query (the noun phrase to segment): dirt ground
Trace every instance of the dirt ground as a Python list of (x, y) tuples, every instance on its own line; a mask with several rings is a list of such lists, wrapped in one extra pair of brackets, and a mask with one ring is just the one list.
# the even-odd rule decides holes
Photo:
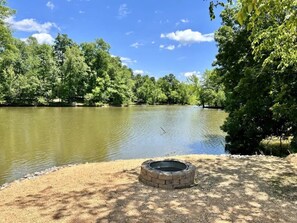
[(191, 222), (195, 223), (202, 222), (250, 222), (269, 223), (274, 222), (297, 223), (297, 158), (285, 159), (273, 157), (257, 156), (241, 157), (192, 155), (188, 156), (174, 157), (189, 161), (197, 167), (195, 181), (196, 185), (190, 188), (174, 190), (166, 190), (145, 186), (137, 180), (141, 163), (145, 160), (131, 160), (86, 164), (66, 168), (31, 179), (15, 183), (0, 191), (0, 222), (7, 223), (16, 222), (29, 223), (60, 222), (78, 223), (89, 222), (99, 223), (116, 222), (157, 222), (172, 223)]

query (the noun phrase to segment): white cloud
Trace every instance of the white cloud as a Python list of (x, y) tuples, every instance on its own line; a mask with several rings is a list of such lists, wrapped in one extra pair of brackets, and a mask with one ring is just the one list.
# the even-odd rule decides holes
[(151, 44), (155, 44), (155, 41), (152, 41)]
[(81, 10), (80, 9), (79, 14), (84, 14), (86, 12)]
[(35, 37), (37, 39), (38, 43), (43, 44), (50, 44), (50, 45), (54, 43), (54, 39), (50, 34), (46, 33), (36, 33), (38, 34), (33, 34), (32, 37)]
[[(47, 44), (52, 45), (54, 43), (54, 39), (50, 34), (46, 33), (35, 33), (37, 34), (33, 34), (32, 37), (36, 38), (37, 42), (40, 44)], [(20, 40), (24, 41), (25, 42), (26, 42), (28, 38), (21, 38)]]
[(176, 26), (180, 25), (180, 23), (187, 23), (191, 22), (187, 19), (180, 19), (176, 24)]
[(183, 74), (185, 77), (196, 76), (200, 76), (201, 73), (198, 71), (191, 71), (187, 72), (183, 73)]
[(142, 70), (133, 70), (133, 74), (136, 75), (138, 74), (143, 75), (144, 73), (144, 71)]
[(124, 57), (120, 57), (120, 59), (122, 62), (122, 64), (127, 66), (133, 64), (137, 63), (137, 61), (135, 60), (130, 59), (132, 58)]
[(118, 10), (118, 16), (119, 18), (123, 18), (127, 16), (127, 15), (131, 13), (128, 9), (127, 4), (124, 4), (120, 5), (120, 6)]
[(187, 19), (181, 19), (180, 21), (183, 23), (189, 23), (189, 20)]
[(144, 44), (137, 42), (134, 43), (129, 46), (135, 48), (136, 48), (136, 49), (140, 47), (140, 46), (144, 46), (142, 45)]
[(165, 48), (168, 50), (174, 50), (175, 48), (175, 46), (174, 45), (170, 45)]
[(133, 31), (129, 31), (124, 34), (128, 36), (134, 33)]
[(159, 48), (161, 49), (174, 50), (175, 49), (175, 45), (170, 45), (166, 46), (164, 45), (160, 45)]
[(52, 3), (54, 2), (48, 1), (46, 5), (46, 6), (52, 10), (54, 9), (55, 5)]
[(30, 32), (47, 33), (53, 28), (57, 28), (59, 31), (59, 27), (56, 24), (51, 22), (47, 22), (42, 24), (37, 22), (33, 19), (32, 18), (28, 19), (25, 19), (18, 21), (15, 20), (14, 17), (10, 17), (4, 20), (12, 29), (19, 31)]
[(209, 42), (214, 41), (214, 34), (212, 33), (207, 34), (203, 34), (197, 31), (193, 31), (190, 29), (185, 29), (187, 30), (178, 31), (165, 34), (162, 33), (160, 36), (161, 38), (165, 38), (179, 42), (184, 45), (186, 45), (194, 43), (205, 42)]

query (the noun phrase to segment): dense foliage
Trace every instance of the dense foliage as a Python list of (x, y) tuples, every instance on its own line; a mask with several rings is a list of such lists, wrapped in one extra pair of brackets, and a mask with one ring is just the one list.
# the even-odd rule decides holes
[(38, 43), (35, 38), (30, 38), (25, 42), (11, 38), (13, 49), (5, 48), (1, 54), (0, 71), (1, 84), (0, 89), (0, 103), (6, 105), (47, 105), (54, 102), (60, 101), (65, 104), (70, 104), (74, 102), (79, 102), (88, 105), (98, 105), (107, 104), (120, 105), (132, 103), (159, 104), (195, 104), (197, 96), (195, 90), (190, 83), (181, 83), (172, 73), (156, 80), (153, 77), (137, 75), (133, 75), (132, 70), (122, 64), (120, 58), (112, 56), (109, 52), (110, 46), (101, 39), (91, 43), (76, 44), (65, 35), (59, 34), (53, 46)]
[(216, 59), (215, 64), (224, 84), (226, 99), (225, 105), (229, 115), (222, 128), (227, 132), (226, 147), (231, 153), (250, 154), (261, 152), (260, 142), (269, 137), (292, 138), (291, 149), (297, 149), (297, 26), (297, 0), (242, 0), (235, 6), (226, 6), (221, 14), (222, 25), (215, 35), (219, 50)]
[[(217, 93), (217, 87), (210, 83), (216, 78), (204, 78), (208, 80), (201, 86), (197, 76), (190, 77), (188, 82), (184, 83), (179, 81), (173, 74), (168, 74), (163, 77), (156, 79), (147, 75), (134, 75), (131, 69), (124, 65), (119, 58), (109, 54), (110, 47), (104, 40), (100, 39), (92, 42), (77, 44), (65, 34), (58, 34), (52, 46), (45, 44), (39, 44), (35, 38), (31, 37), (24, 41), (12, 37), (11, 31), (3, 21), (14, 12), (7, 7), (4, 0), (0, 0), (0, 105), (70, 105), (76, 102), (90, 106), (100, 106), (104, 104), (119, 105), (124, 105), (132, 103), (147, 104), (198, 104), (201, 92), (203, 104), (216, 105), (221, 105), (221, 100), (217, 102), (214, 98)], [(207, 97), (208, 91), (211, 96)]]
[(206, 70), (203, 75), (202, 82), (200, 89), (199, 96), (199, 104), (203, 106), (204, 107), (211, 107), (222, 108), (224, 107), (225, 99), (224, 86), (222, 82), (222, 79), (217, 70)]

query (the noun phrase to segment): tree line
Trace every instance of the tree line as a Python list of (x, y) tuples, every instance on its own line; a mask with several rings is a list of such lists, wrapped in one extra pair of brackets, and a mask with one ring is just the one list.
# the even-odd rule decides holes
[(78, 102), (87, 106), (100, 106), (105, 104), (114, 105), (145, 104), (199, 104), (217, 106), (221, 106), (223, 102), (222, 96), (217, 94), (219, 90), (217, 85), (218, 77), (214, 71), (205, 71), (204, 78), (200, 79), (196, 76), (189, 77), (187, 82), (182, 82), (177, 79), (174, 74), (169, 74), (157, 79), (148, 75), (133, 74), (133, 71), (122, 63), (119, 57), (115, 57), (109, 53), (110, 47), (103, 39), (98, 39), (93, 42), (78, 44), (73, 41), (65, 34), (58, 34), (52, 46), (45, 44), (39, 44), (34, 37), (29, 37), (25, 42), (11, 37), (10, 48), (6, 47), (0, 54), (1, 61), (0, 62), (0, 104), (5, 105), (48, 105), (55, 104), (70, 105), (74, 102)]
[(133, 74), (133, 71), (122, 63), (119, 57), (114, 56), (110, 54), (110, 45), (102, 39), (98, 39), (93, 42), (87, 42), (79, 44), (75, 42), (65, 34), (58, 34), (54, 41), (54, 45), (43, 44), (39, 44), (34, 37), (29, 37), (25, 42), (13, 37), (11, 31), (4, 22), (4, 18), (9, 16), (14, 12), (5, 5), (5, 1), (0, 1), (0, 27), (1, 31), (0, 50), (0, 105), (70, 105), (76, 102), (89, 106), (100, 106), (105, 104), (116, 105), (127, 105), (132, 103), (143, 104), (208, 104), (221, 105), (215, 99), (217, 90), (212, 82), (214, 79), (214, 72), (206, 71), (204, 81), (200, 82), (198, 77), (194, 76), (189, 78), (187, 82), (180, 82), (173, 73), (157, 79), (146, 75)]

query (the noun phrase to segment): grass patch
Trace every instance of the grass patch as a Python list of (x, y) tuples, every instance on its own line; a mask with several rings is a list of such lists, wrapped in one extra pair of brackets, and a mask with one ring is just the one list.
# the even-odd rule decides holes
[(272, 155), (276, 156), (283, 157), (295, 152), (291, 147), (290, 145), (291, 143), (292, 137), (290, 137), (286, 139), (281, 139), (281, 141), (279, 137), (270, 137), (261, 141), (260, 145), (262, 152), (267, 155)]

